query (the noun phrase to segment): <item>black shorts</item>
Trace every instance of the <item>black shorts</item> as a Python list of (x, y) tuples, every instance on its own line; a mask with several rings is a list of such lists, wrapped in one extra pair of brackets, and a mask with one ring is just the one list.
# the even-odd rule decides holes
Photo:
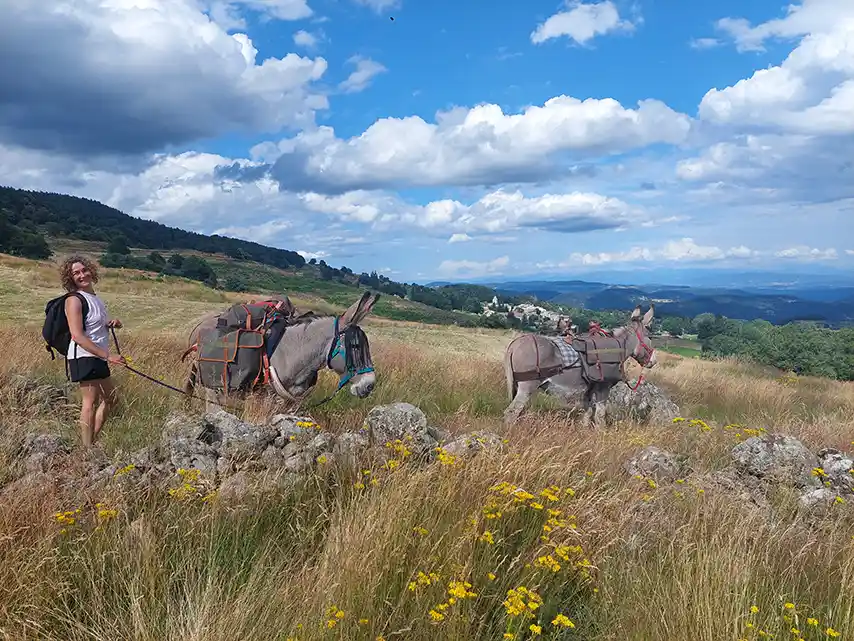
[(110, 377), (111, 372), (107, 361), (96, 357), (83, 357), (75, 359), (70, 359), (67, 361), (70, 380), (74, 382), (102, 380)]

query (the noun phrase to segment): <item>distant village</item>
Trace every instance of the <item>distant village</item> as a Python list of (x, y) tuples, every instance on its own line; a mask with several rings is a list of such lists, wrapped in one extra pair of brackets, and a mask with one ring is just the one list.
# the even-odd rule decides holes
[(549, 327), (554, 328), (561, 316), (559, 312), (547, 309), (531, 303), (523, 303), (514, 305), (499, 302), (498, 296), (494, 296), (491, 302), (483, 303), (482, 315), (488, 317), (497, 314), (506, 315), (510, 315), (516, 318), (520, 321), (522, 326), (529, 327)]

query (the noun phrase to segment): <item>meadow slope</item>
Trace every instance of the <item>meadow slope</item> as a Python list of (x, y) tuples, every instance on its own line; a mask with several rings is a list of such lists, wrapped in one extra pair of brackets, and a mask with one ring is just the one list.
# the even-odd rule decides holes
[[(118, 482), (95, 494), (39, 482), (0, 494), (0, 636), (5, 639), (142, 640), (486, 639), (699, 640), (854, 638), (854, 513), (847, 502), (810, 519), (798, 512), (793, 495), (782, 489), (771, 496), (773, 518), (703, 483), (708, 474), (727, 465), (731, 448), (756, 430), (793, 435), (814, 451), (825, 446), (851, 451), (854, 438), (854, 385), (820, 379), (792, 378), (736, 361), (711, 362), (664, 354), (649, 380), (666, 389), (688, 418), (703, 418), (701, 427), (684, 422), (660, 426), (621, 424), (601, 433), (585, 430), (552, 402), (540, 399), (515, 428), (505, 431), (500, 418), (507, 401), (500, 359), (511, 332), (434, 326), (369, 318), (364, 324), (378, 371), (378, 387), (367, 401), (343, 394), (313, 413), (314, 420), (332, 433), (359, 427), (372, 406), (402, 400), (418, 405), (433, 423), (456, 433), (487, 428), (508, 440), (506, 450), (444, 465), (379, 467), (354, 472), (328, 466), (286, 492), (260, 494), (238, 508), (217, 500), (180, 500), (163, 492), (129, 492)], [(11, 446), (27, 431), (53, 431), (75, 438), (75, 405), (48, 411), (41, 399), (15, 392), (9, 383), (14, 375), (63, 384), (62, 361), (50, 361), (38, 335), (45, 301), (56, 294), (55, 273), (48, 264), (1, 257), (0, 264), (0, 339), (5, 355), (0, 364), (0, 484), (8, 480), (14, 465)], [(185, 371), (178, 360), (186, 332), (200, 314), (252, 295), (217, 292), (181, 279), (154, 280), (108, 269), (98, 287), (113, 313), (124, 321), (123, 342), (137, 367), (175, 384)], [(157, 441), (165, 416), (183, 404), (179, 396), (120, 370), (121, 407), (106, 428), (101, 444), (109, 456)], [(622, 464), (648, 443), (688, 457), (694, 472), (683, 482), (665, 486), (627, 475)], [(342, 311), (321, 300), (302, 293), (292, 298), (301, 310)], [(275, 408), (260, 400), (246, 405), (244, 418), (261, 421)], [(322, 373), (317, 395), (334, 390), (334, 375)], [(521, 502), (507, 493), (515, 486), (532, 495)]]

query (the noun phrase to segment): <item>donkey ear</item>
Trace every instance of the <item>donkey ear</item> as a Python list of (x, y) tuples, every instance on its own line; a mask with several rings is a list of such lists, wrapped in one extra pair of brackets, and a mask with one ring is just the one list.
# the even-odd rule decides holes
[(340, 326), (342, 329), (354, 324), (358, 323), (358, 316), (360, 312), (364, 307), (371, 295), (369, 291), (364, 291), (359, 300), (354, 303), (341, 315)]
[(374, 306), (381, 296), (381, 293), (376, 293), (371, 297), (369, 296), (357, 312), (353, 322), (357, 324), (370, 314)]
[(654, 316), (654, 305), (650, 303), (650, 308), (644, 315), (642, 320), (642, 324), (646, 327), (648, 327), (652, 321)]
[(641, 308), (639, 304), (633, 311), (631, 315), (631, 320), (639, 320), (641, 316)]

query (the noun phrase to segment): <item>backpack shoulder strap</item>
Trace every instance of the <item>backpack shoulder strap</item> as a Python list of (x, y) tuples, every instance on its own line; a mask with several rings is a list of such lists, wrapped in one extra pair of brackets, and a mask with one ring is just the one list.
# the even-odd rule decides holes
[(82, 308), (82, 320), (85, 327), (86, 317), (88, 313), (89, 308), (88, 303), (85, 296), (80, 293), (75, 291), (70, 293), (66, 295), (66, 299), (69, 296), (75, 296), (80, 300)]

